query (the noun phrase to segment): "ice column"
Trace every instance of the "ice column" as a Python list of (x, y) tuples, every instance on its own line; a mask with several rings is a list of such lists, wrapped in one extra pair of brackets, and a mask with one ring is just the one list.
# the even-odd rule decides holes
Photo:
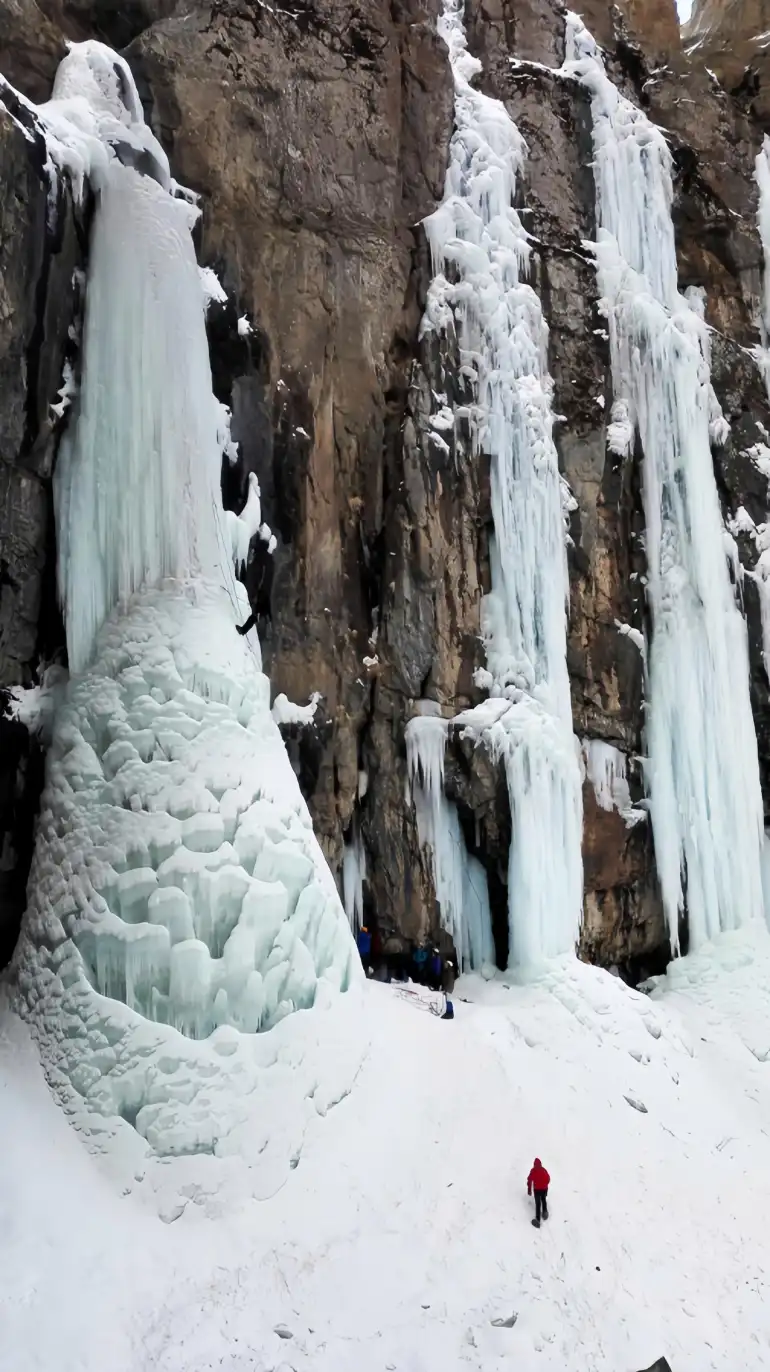
[[(164, 577), (213, 576), (220, 567), (220, 410), (213, 396), (197, 264), (190, 231), (199, 213), (188, 201), (172, 194), (166, 158), (145, 124), (128, 66), (107, 48), (96, 43), (74, 51), (61, 66), (44, 119), (66, 137), (66, 117), (79, 100), (101, 154), (97, 164), (89, 142), (80, 155), (94, 175), (98, 202), (91, 245), (82, 368), (83, 378), (76, 416), (61, 445), (54, 485), (59, 546), (59, 588), (65, 610), (70, 667), (78, 671), (88, 664), (96, 632), (112, 609), (144, 585), (157, 585)], [(105, 143), (116, 155), (107, 158)]]
[(765, 134), (762, 147), (756, 159), (756, 178), (759, 192), (758, 225), (764, 256), (762, 313), (763, 343), (766, 350), (770, 339), (770, 139)]
[(407, 768), (410, 793), (415, 805), (420, 842), (431, 854), (436, 896), (440, 906), (442, 925), (452, 938), (461, 970), (479, 970), (486, 964), (494, 964), (494, 951), (486, 874), (479, 860), (468, 854), (456, 807), (444, 794), (444, 762), (447, 720), (424, 715), (411, 720), (406, 728)]
[(357, 823), (354, 819), (353, 830), (350, 840), (345, 843), (343, 855), (342, 872), (342, 893), (345, 910), (352, 933), (357, 934), (363, 924), (364, 904), (363, 886), (366, 879), (366, 853)]
[(512, 205), (516, 184), (526, 156), (526, 144), (502, 103), (479, 94), (470, 84), (481, 65), (467, 52), (461, 0), (445, 0), (440, 29), (449, 49), (455, 89), (455, 126), (442, 205), (426, 222), (435, 273), (427, 301), (423, 330), (456, 330), (463, 369), (473, 384), (474, 400), (468, 415), (474, 455), (489, 455), (495, 537), (492, 552), (492, 591), (483, 604), (482, 623), (487, 648), (490, 692), (509, 706), (495, 723), (495, 745), (504, 757), (513, 819), (509, 874), (510, 960), (527, 966), (574, 949), (582, 911), (581, 783), (571, 719), (570, 691), (566, 662), (566, 607), (568, 596), (564, 517), (565, 493), (552, 434), (551, 380), (547, 367), (547, 331), (539, 299), (525, 280), (531, 253), (527, 235)]
[(569, 16), (566, 72), (580, 79), (591, 92), (598, 224), (597, 260), (600, 289), (609, 323), (616, 410), (630, 421), (630, 443), (636, 430), (643, 450), (649, 597), (654, 628), (649, 653), (649, 697), (647, 722), (648, 782), (657, 861), (673, 949), (678, 945), (678, 915), (687, 901), (691, 947), (758, 917), (762, 911), (761, 865), (762, 813), (756, 739), (750, 704), (746, 626), (735, 601), (723, 550), (723, 527), (712, 463), (711, 442), (724, 442), (727, 427), (711, 389), (706, 328), (697, 302), (679, 295), (672, 217), (671, 157), (662, 132), (616, 90), (605, 73), (598, 48), (578, 17)]
[[(757, 351), (757, 358), (770, 398), (770, 139), (765, 135), (762, 148), (756, 159), (756, 177), (759, 193), (758, 226), (764, 257), (762, 306), (760, 321), (762, 342)], [(754, 534), (759, 556), (753, 572), (760, 602), (763, 643), (763, 657), (766, 673), (770, 679), (770, 527), (767, 522)], [(768, 452), (764, 445), (759, 445), (749, 454), (763, 474), (768, 475)]]
[[(87, 288), (82, 385), (60, 456), (56, 489), (56, 524), (72, 677), (55, 713), (25, 918), (13, 968), (20, 1007), (34, 1026), (50, 1078), (65, 1096), (98, 1115), (121, 1118), (162, 1152), (212, 1150), (223, 1137), (205, 1083), (227, 1079), (232, 1087), (250, 1050), (239, 1048), (240, 1036), (274, 1028), (293, 1011), (312, 1009), (362, 976), (345, 914), (270, 708), (270, 684), (260, 670), (258, 645), (234, 633), (246, 596), (234, 582), (231, 553), (242, 554), (262, 515), (254, 482), (240, 531), (222, 520), (219, 474), (226, 427), (212, 393), (200, 282), (190, 234), (195, 213), (170, 183), (166, 159), (146, 126), (128, 65), (102, 44), (73, 44), (59, 69), (53, 102), (39, 111), (52, 154), (74, 179), (87, 177), (97, 198)], [(220, 1043), (233, 1055), (232, 1073), (218, 1061)]]

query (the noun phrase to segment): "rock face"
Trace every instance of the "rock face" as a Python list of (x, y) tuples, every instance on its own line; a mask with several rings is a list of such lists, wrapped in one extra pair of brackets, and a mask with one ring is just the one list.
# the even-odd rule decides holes
[[(480, 598), (489, 587), (489, 474), (484, 460), (431, 438), (432, 391), (462, 388), (456, 356), (418, 333), (431, 268), (420, 222), (442, 196), (454, 101), (445, 50), (435, 31), (439, 0), (297, 0), (290, 8), (136, 0), (134, 4), (0, 2), (0, 66), (34, 99), (45, 95), (65, 38), (95, 35), (126, 48), (156, 132), (168, 148), (175, 177), (202, 195), (201, 259), (216, 269), (229, 297), (208, 316), (215, 390), (231, 408), (241, 458), (223, 476), (226, 500), (239, 509), (250, 471), (259, 474), (265, 517), (279, 539), (274, 558), (256, 552), (246, 575), (274, 691), (302, 704), (314, 690), (323, 696), (313, 727), (287, 730), (287, 742), (326, 854), (339, 872), (345, 843), (356, 843), (367, 855), (366, 907), (385, 938), (417, 939), (439, 928), (430, 864), (419, 848), (412, 806), (405, 800), (405, 725), (422, 699), (449, 716), (483, 698), (472, 677), (485, 658), (479, 636)], [(535, 243), (534, 279), (549, 321), (560, 461), (578, 504), (571, 524), (569, 661), (576, 735), (606, 741), (626, 756), (632, 801), (641, 798), (643, 672), (639, 649), (619, 625), (643, 630), (643, 526), (639, 464), (608, 453), (604, 423), (612, 402), (607, 343), (587, 241), (596, 236), (590, 117), (585, 91), (551, 73), (564, 59), (564, 12), (558, 0), (468, 0), (468, 40), (484, 64), (483, 89), (504, 100), (529, 143), (522, 197)], [(670, 132), (676, 167), (675, 210), (682, 286), (702, 287), (713, 335), (714, 383), (732, 428), (729, 444), (714, 459), (727, 516), (743, 504), (758, 523), (767, 517), (767, 484), (750, 455), (770, 420), (761, 376), (748, 351), (757, 344), (762, 251), (756, 234), (753, 160), (761, 134), (745, 98), (734, 99), (680, 50), (674, 0), (584, 1), (577, 7), (605, 47), (613, 79)], [(0, 530), (0, 686), (28, 682), (54, 628), (47, 490), (56, 443), (46, 424), (75, 304), (68, 281), (76, 250), (75, 218), (64, 212), (59, 247), (46, 238), (43, 177), (23, 136), (9, 119), (0, 154), (3, 195), (0, 252), (11, 306), (0, 314), (0, 363), (8, 380), (0, 407), (0, 480), (10, 483)], [(586, 782), (584, 956), (635, 977), (661, 968), (668, 953), (649, 828), (601, 808)], [(498, 957), (506, 958), (506, 875), (511, 823), (504, 777), (481, 752), (455, 737), (447, 755), (446, 783), (470, 848), (487, 867)], [(770, 797), (770, 704), (756, 588), (744, 578), (752, 647), (753, 694), (766, 796)], [(741, 535), (741, 558), (750, 569), (757, 555), (752, 539)], [(25, 866), (8, 859), (14, 875), (17, 912)], [(6, 768), (15, 794), (19, 767)]]
[(30, 684), (40, 659), (53, 660), (62, 643), (56, 603), (51, 526), (51, 480), (56, 442), (56, 420), (50, 408), (62, 383), (62, 369), (71, 341), (67, 334), (77, 311), (75, 270), (83, 262), (79, 225), (64, 189), (56, 207), (50, 204), (45, 145), (12, 90), (3, 90), (0, 131), (0, 471), (0, 961), (9, 954), (23, 907), (34, 817), (42, 776), (40, 748), (24, 727), (5, 718), (8, 687)]
[(727, 89), (734, 92), (766, 126), (770, 117), (770, 3), (766, 0), (694, 0), (691, 18), (683, 29), (683, 41), (693, 60), (712, 68)]

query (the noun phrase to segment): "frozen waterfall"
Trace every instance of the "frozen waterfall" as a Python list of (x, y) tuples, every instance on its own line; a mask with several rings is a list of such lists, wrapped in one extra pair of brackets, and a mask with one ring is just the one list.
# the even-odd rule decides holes
[(582, 803), (578, 748), (572, 732), (570, 693), (566, 662), (566, 610), (568, 587), (565, 542), (565, 513), (570, 497), (560, 476), (552, 431), (551, 384), (547, 363), (547, 330), (538, 296), (527, 282), (530, 241), (512, 204), (526, 154), (525, 143), (503, 104), (474, 91), (470, 83), (481, 67), (466, 49), (462, 0), (445, 0), (440, 30), (449, 50), (455, 89), (455, 120), (443, 204), (426, 222), (435, 273), (428, 295), (423, 331), (456, 331), (463, 370), (473, 383), (474, 403), (455, 420), (468, 419), (474, 454), (490, 457), (493, 520), (492, 589), (481, 610), (488, 659), (490, 690), (496, 706), (491, 734), (487, 704), (463, 715), (463, 725), (504, 759), (513, 820), (508, 897), (511, 963), (525, 967), (574, 949), (582, 912)]
[(478, 859), (468, 853), (456, 807), (444, 794), (444, 764), (447, 721), (437, 716), (421, 715), (411, 719), (406, 729), (408, 792), (415, 805), (420, 843), (430, 851), (436, 896), (440, 908), (442, 925), (452, 938), (461, 970), (480, 970), (486, 965), (494, 965), (495, 958), (486, 872)]
[(252, 1037), (298, 1010), (311, 1008), (361, 975), (348, 923), (270, 709), (270, 684), (261, 672), (256, 634), (241, 640), (233, 629), (246, 604), (231, 567), (259, 520), (258, 488), (253, 482), (243, 520), (223, 518), (219, 485), (226, 426), (212, 392), (201, 285), (190, 234), (197, 212), (169, 179), (167, 160), (146, 126), (128, 65), (103, 44), (73, 44), (59, 71), (53, 101), (39, 111), (53, 166), (70, 176), (76, 189), (89, 177), (97, 201), (87, 284), (82, 384), (60, 455), (56, 479), (56, 526), (72, 680), (55, 718), (24, 926), (12, 969), (21, 1009), (34, 1027), (48, 1075), (73, 1111), (127, 1122), (158, 1153), (215, 1151), (243, 1111), (233, 1105), (258, 1086)]
[(598, 227), (597, 268), (610, 332), (615, 404), (615, 435), (623, 433), (629, 454), (637, 431), (643, 451), (649, 597), (653, 626), (648, 662), (647, 774), (657, 862), (673, 948), (677, 948), (679, 913), (687, 903), (691, 947), (761, 916), (763, 907), (760, 867), (763, 823), (756, 739), (750, 704), (746, 626), (734, 597), (723, 550), (723, 528), (710, 447), (725, 440), (727, 427), (711, 388), (707, 331), (700, 301), (679, 294), (672, 216), (671, 156), (662, 132), (617, 91), (605, 73), (600, 53), (579, 17), (568, 16), (566, 74), (577, 78), (591, 91)]

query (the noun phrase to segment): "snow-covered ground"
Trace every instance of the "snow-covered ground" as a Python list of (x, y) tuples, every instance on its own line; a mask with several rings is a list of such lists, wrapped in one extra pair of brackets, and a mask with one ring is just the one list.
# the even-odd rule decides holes
[[(467, 978), (457, 986), (455, 1022), (443, 1022), (397, 988), (368, 984), (318, 1010), (299, 1012), (260, 1038), (280, 1046), (290, 1024), (296, 1050), (318, 1036), (319, 1015), (326, 1016), (324, 1036), (356, 1040), (361, 1062), (344, 1092), (324, 1092), (324, 1075), (334, 1076), (336, 1050), (320, 1061), (314, 1101), (308, 1099), (303, 1142), (276, 1129), (271, 1147), (286, 1150), (288, 1166), (264, 1174), (259, 1201), (246, 1177), (265, 1142), (256, 1130), (226, 1174), (211, 1155), (163, 1161), (163, 1187), (121, 1183), (108, 1145), (93, 1157), (48, 1093), (25, 1025), (0, 1002), (0, 1112), (3, 1146), (0, 1192), (0, 1367), (3, 1372), (279, 1372), (450, 1372), (455, 1369), (579, 1372), (635, 1372), (665, 1353), (675, 1372), (769, 1368), (770, 1174), (770, 938), (742, 932), (677, 967), (663, 988), (646, 998), (595, 969), (569, 964), (530, 987)], [(539, 1231), (532, 1229), (524, 1179), (536, 1153), (552, 1173), (551, 1220)], [(223, 1178), (219, 1214), (211, 1185)], [(517, 1314), (513, 1328), (492, 1325)]]

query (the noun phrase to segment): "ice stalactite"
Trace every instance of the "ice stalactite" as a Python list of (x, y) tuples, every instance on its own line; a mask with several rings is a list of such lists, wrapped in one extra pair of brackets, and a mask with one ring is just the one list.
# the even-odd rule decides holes
[(216, 515), (221, 453), (218, 443), (219, 410), (213, 396), (196, 261), (190, 232), (198, 212), (153, 181), (114, 159), (106, 173), (93, 229), (87, 290), (82, 385), (75, 421), (62, 442), (54, 485), (59, 546), (59, 589), (64, 603), (70, 664), (76, 672), (87, 666), (97, 631), (111, 610), (142, 587), (168, 577), (215, 576), (221, 562)]
[(356, 935), (363, 925), (364, 909), (364, 883), (366, 879), (366, 853), (357, 821), (354, 821), (351, 837), (345, 842), (342, 867), (342, 890), (344, 906), (352, 932)]
[(597, 805), (605, 811), (617, 810), (629, 827), (646, 819), (645, 810), (632, 806), (627, 774), (627, 759), (624, 753), (608, 742), (598, 739), (583, 739), (581, 751), (586, 778), (593, 787)]
[(451, 935), (461, 970), (480, 970), (486, 965), (494, 965), (494, 949), (486, 874), (479, 860), (468, 853), (456, 806), (444, 794), (444, 764), (447, 721), (437, 716), (421, 715), (411, 720), (406, 728), (408, 792), (415, 805), (420, 843), (430, 852), (436, 895), (440, 908), (442, 927)]
[(21, 1009), (34, 1026), (48, 1074), (75, 1110), (128, 1121), (156, 1152), (213, 1151), (232, 1125), (212, 1111), (207, 1085), (216, 1076), (223, 1108), (255, 1074), (250, 1038), (300, 1009), (309, 1009), (361, 975), (347, 920), (270, 708), (270, 685), (261, 670), (256, 634), (239, 639), (233, 624), (247, 613), (246, 598), (232, 571), (256, 533), (271, 544), (254, 481), (243, 516), (223, 518), (219, 482), (227, 426), (212, 393), (201, 287), (190, 232), (197, 213), (170, 180), (164, 155), (145, 125), (128, 64), (98, 42), (72, 45), (60, 69), (52, 103), (39, 113), (56, 165), (80, 183), (89, 178), (96, 202), (88, 280), (81, 389), (70, 415), (56, 478), (56, 527), (72, 681), (55, 715), (25, 922), (12, 969)]
[(580, 80), (591, 93), (598, 230), (596, 249), (599, 286), (609, 324), (616, 409), (621, 409), (638, 435), (643, 453), (648, 590), (653, 625), (648, 657), (647, 776), (658, 869), (673, 948), (677, 948), (679, 915), (687, 902), (691, 948), (762, 915), (761, 875), (762, 813), (756, 738), (750, 705), (747, 629), (737, 605), (724, 554), (723, 528), (710, 447), (724, 441), (727, 429), (710, 383), (708, 336), (700, 298), (679, 294), (672, 214), (671, 156), (662, 132), (617, 90), (606, 75), (598, 48), (578, 16), (568, 16), (566, 74)]
[(574, 950), (582, 912), (582, 799), (566, 662), (566, 611), (568, 588), (564, 519), (572, 499), (560, 475), (552, 431), (551, 381), (547, 364), (547, 331), (539, 299), (527, 280), (531, 244), (512, 203), (526, 155), (525, 142), (503, 104), (473, 90), (471, 83), (481, 66), (467, 51), (461, 0), (446, 0), (439, 28), (449, 50), (455, 89), (455, 123), (443, 202), (426, 223), (435, 272), (427, 300), (423, 331), (456, 331), (463, 371), (473, 386), (473, 401), (454, 420), (469, 424), (473, 453), (490, 457), (494, 539), (491, 552), (492, 590), (481, 608), (489, 671), (484, 675), (492, 697), (505, 705), (495, 713), (493, 737), (485, 734), (485, 705), (463, 716), (464, 725), (504, 758), (513, 820), (508, 874), (511, 963), (525, 967)]
[[(764, 258), (763, 289), (761, 315), (761, 322), (763, 334), (763, 344), (766, 351), (770, 344), (770, 138), (765, 134), (762, 147), (755, 161), (755, 171), (759, 197), (757, 222)], [(765, 380), (770, 380), (765, 367)]]

